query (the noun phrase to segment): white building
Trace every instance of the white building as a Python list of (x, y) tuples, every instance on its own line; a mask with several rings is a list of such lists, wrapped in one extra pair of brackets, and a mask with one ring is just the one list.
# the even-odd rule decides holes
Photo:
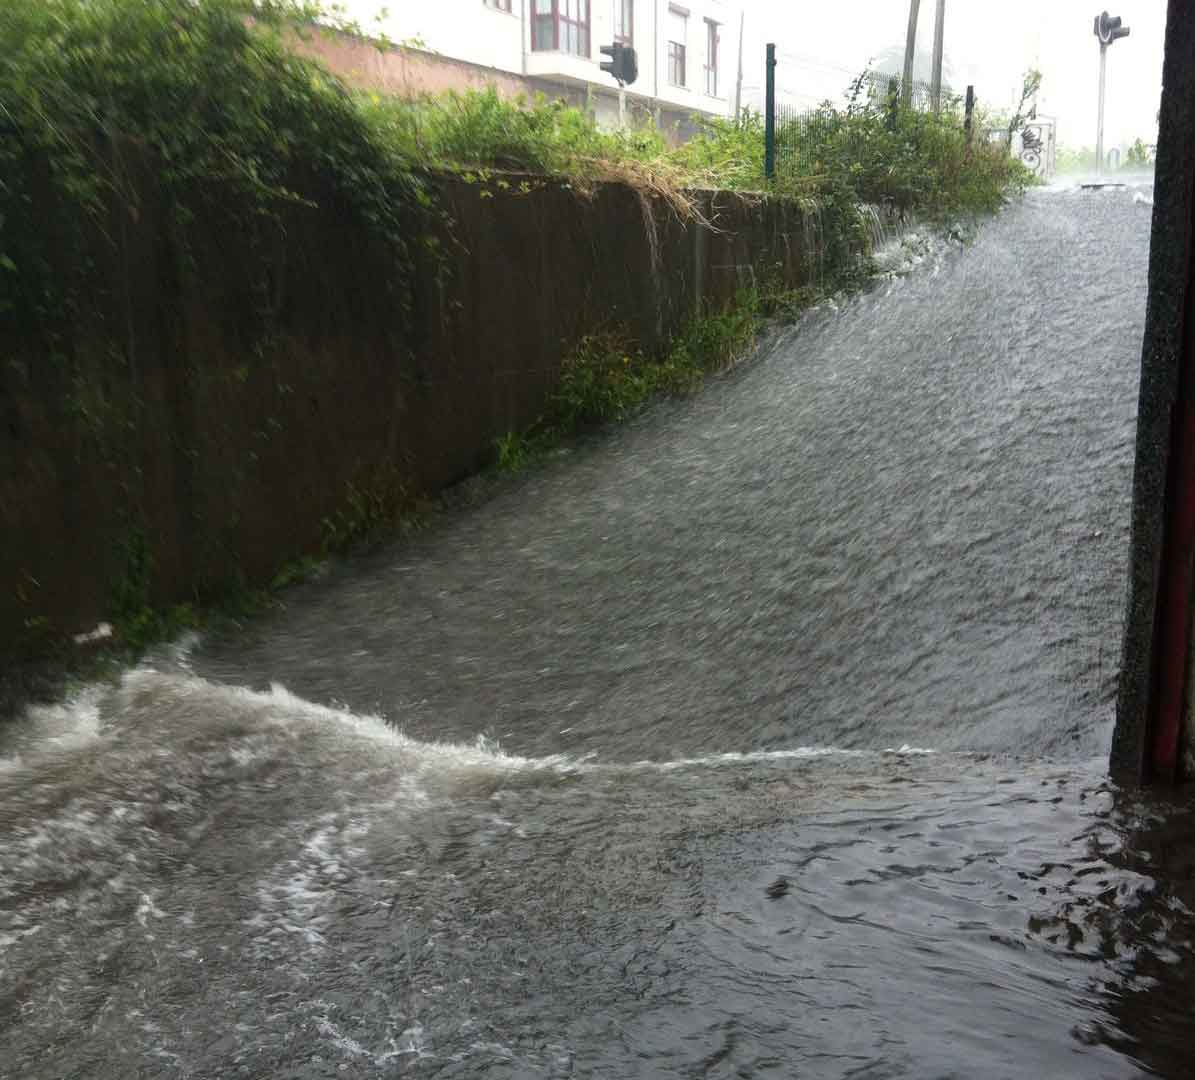
[[(382, 33), (405, 48), (397, 51), (420, 56), (406, 66), (420, 73), (406, 76), (415, 89), (441, 90), (492, 83), (502, 92), (539, 91), (590, 107), (604, 127), (619, 123), (618, 84), (600, 68), (601, 46), (621, 42), (636, 49), (639, 78), (625, 90), (631, 112), (648, 110), (665, 126), (685, 126), (693, 114), (733, 116), (739, 57), (741, 5), (735, 0), (388, 0), (342, 0), (346, 13), (370, 33)], [(344, 58), (331, 58), (334, 66), (344, 69)]]

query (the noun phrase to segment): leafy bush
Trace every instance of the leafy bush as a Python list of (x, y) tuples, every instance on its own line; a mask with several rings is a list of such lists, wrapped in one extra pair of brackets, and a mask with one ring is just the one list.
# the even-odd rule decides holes
[(696, 136), (672, 148), (652, 125), (613, 132), (600, 130), (591, 114), (558, 101), (502, 99), (493, 88), (408, 100), (362, 94), (362, 109), (385, 139), (411, 162), (467, 171), (482, 168), (558, 174), (586, 180), (619, 175), (633, 183), (649, 171), (654, 182), (680, 187), (761, 192), (767, 190), (842, 207), (861, 202), (886, 203), (902, 209), (943, 216), (960, 212), (988, 212), (997, 208), (1009, 191), (1021, 190), (1030, 180), (1028, 172), (1001, 147), (978, 140), (970, 146), (955, 108), (938, 115), (902, 109), (893, 125), (883, 101), (861, 97), (858, 81), (853, 99), (842, 109), (827, 103), (800, 121), (800, 130), (780, 131), (778, 142), (802, 145), (802, 154), (780, 160), (777, 178), (770, 186), (764, 179), (764, 123), (761, 115), (749, 112), (738, 119), (699, 117)]
[(759, 297), (751, 292), (742, 294), (731, 309), (690, 319), (658, 358), (649, 356), (623, 335), (610, 332), (584, 337), (565, 360), (559, 384), (549, 401), (546, 426), (556, 434), (567, 434), (588, 425), (619, 419), (658, 393), (681, 393), (695, 388), (706, 374), (732, 363), (758, 331)]
[[(1087, 145), (1080, 148), (1060, 146), (1056, 154), (1056, 165), (1058, 173), (1094, 173), (1097, 169), (1097, 159), (1095, 149)], [(1128, 147), (1121, 162), (1121, 168), (1137, 170), (1147, 170), (1153, 167), (1155, 162), (1155, 147), (1138, 137)], [(1109, 167), (1106, 161), (1105, 168)]]
[(955, 111), (947, 107), (940, 116), (905, 108), (892, 115), (886, 106), (875, 99), (838, 109), (827, 103), (814, 113), (802, 119), (800, 132), (779, 133), (778, 142), (802, 144), (802, 154), (791, 164), (780, 159), (777, 185), (780, 189), (813, 190), (837, 189), (851, 192), (857, 201), (889, 205), (938, 218), (962, 212), (991, 212), (1000, 206), (1009, 190), (1021, 190), (1030, 180), (1030, 174), (1001, 147), (977, 139), (971, 144)]
[(670, 157), (699, 186), (731, 190), (756, 191), (762, 189), (764, 174), (764, 122), (761, 114), (747, 110), (738, 120), (718, 117), (701, 117), (696, 135), (672, 151)]
[(1139, 136), (1130, 146), (1125, 154), (1124, 167), (1131, 169), (1147, 169), (1153, 167), (1155, 160), (1155, 146), (1147, 145)]
[(1092, 172), (1096, 170), (1097, 162), (1095, 150), (1091, 147), (1076, 148), (1063, 146), (1059, 146), (1056, 153), (1056, 168), (1059, 173)]
[(599, 163), (651, 159), (665, 152), (664, 140), (654, 127), (633, 128), (613, 133), (601, 131), (589, 113), (539, 96), (533, 101), (504, 99), (491, 87), (411, 100), (364, 94), (359, 98), (364, 115), (408, 161), (452, 168), (490, 168), (562, 174), (590, 171)]
[(649, 355), (623, 332), (609, 331), (584, 336), (563, 361), (559, 383), (549, 397), (544, 414), (525, 432), (510, 432), (496, 442), (499, 469), (520, 471), (560, 440), (586, 428), (622, 419), (659, 394), (683, 394), (698, 388), (707, 374), (727, 367), (743, 354), (760, 328), (760, 315), (785, 310), (791, 314), (810, 297), (779, 293), (766, 299), (755, 291), (743, 292), (729, 309), (694, 318), (687, 322), (659, 355)]

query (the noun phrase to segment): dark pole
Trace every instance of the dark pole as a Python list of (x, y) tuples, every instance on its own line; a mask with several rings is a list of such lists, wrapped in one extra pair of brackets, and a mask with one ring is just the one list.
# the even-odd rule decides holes
[(974, 85), (968, 85), (966, 89), (965, 108), (965, 116), (964, 127), (968, 146), (971, 144), (973, 135), (972, 129), (973, 125), (973, 117), (975, 101), (974, 89)]
[(1195, 606), (1195, 364), (1195, 64), (1195, 28), (1191, 0), (1170, 0), (1166, 35), (1149, 270), (1149, 290), (1141, 366), (1131, 524), (1128, 598), (1111, 765), (1114, 775), (1131, 782), (1175, 779), (1183, 774), (1184, 747), (1188, 760), (1194, 739), (1191, 703), (1192, 610)]
[(894, 131), (897, 126), (899, 103), (899, 80), (894, 76), (890, 78), (888, 86), (888, 107), (887, 126), (889, 131)]
[(775, 71), (776, 64), (775, 53), (775, 44), (769, 43), (766, 47), (766, 61), (765, 65), (766, 79), (765, 110), (765, 174), (768, 179), (774, 178), (775, 168)]

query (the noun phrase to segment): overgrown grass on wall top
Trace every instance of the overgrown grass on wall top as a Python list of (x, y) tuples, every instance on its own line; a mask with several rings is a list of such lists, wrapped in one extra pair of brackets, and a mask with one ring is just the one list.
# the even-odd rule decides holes
[(909, 109), (900, 111), (893, 122), (885, 103), (862, 95), (858, 80), (853, 95), (843, 107), (827, 102), (800, 121), (800, 132), (781, 133), (784, 142), (801, 144), (801, 153), (781, 158), (776, 178), (769, 183), (764, 176), (764, 121), (758, 113), (747, 112), (737, 119), (698, 117), (696, 136), (673, 148), (649, 121), (618, 131), (602, 131), (590, 113), (540, 96), (533, 100), (502, 98), (495, 89), (403, 98), (370, 93), (360, 95), (364, 111), (392, 145), (411, 160), (457, 170), (498, 169), (559, 174), (583, 180), (616, 179), (674, 189), (697, 188), (781, 194), (825, 203), (848, 191), (853, 199), (936, 215), (996, 210), (1008, 193), (1021, 190), (1032, 177), (1004, 148), (968, 139), (960, 116), (951, 108), (938, 115)]

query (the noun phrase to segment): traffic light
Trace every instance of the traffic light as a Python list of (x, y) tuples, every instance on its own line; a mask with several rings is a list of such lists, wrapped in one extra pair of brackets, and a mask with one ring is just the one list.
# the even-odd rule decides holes
[(1103, 45), (1108, 45), (1121, 38), (1129, 36), (1130, 28), (1122, 26), (1123, 20), (1118, 16), (1111, 16), (1105, 11), (1094, 19), (1094, 33)]
[(610, 74), (623, 86), (634, 83), (638, 75), (636, 54), (633, 47), (620, 43), (600, 47), (600, 52), (611, 59), (600, 64), (601, 70)]

